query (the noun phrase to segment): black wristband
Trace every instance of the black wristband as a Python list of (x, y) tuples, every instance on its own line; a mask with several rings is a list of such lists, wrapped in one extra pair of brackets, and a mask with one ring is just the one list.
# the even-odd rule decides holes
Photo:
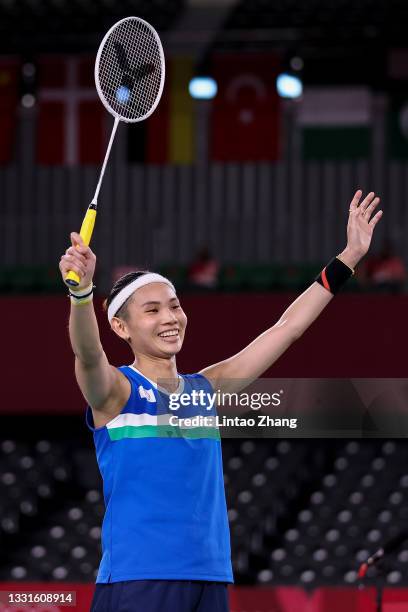
[(334, 295), (344, 286), (347, 281), (354, 273), (354, 271), (337, 257), (334, 257), (314, 280), (322, 285), (326, 289)]
[(70, 291), (68, 295), (70, 297), (72, 297), (78, 300), (81, 300), (90, 296), (91, 295), (92, 295), (94, 289), (96, 288), (95, 285), (93, 285), (91, 290), (89, 293), (80, 296), (76, 295)]

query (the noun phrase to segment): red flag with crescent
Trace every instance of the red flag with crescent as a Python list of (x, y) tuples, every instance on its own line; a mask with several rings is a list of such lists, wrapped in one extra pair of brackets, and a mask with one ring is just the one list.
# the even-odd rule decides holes
[(264, 55), (254, 54), (239, 55), (235, 54), (218, 54), (213, 59), (213, 74), (218, 84), (218, 93), (213, 103), (211, 129), (211, 158), (216, 161), (271, 161), (279, 159), (280, 153), (280, 100), (276, 90), (276, 79), (279, 68), (279, 57), (269, 54)]

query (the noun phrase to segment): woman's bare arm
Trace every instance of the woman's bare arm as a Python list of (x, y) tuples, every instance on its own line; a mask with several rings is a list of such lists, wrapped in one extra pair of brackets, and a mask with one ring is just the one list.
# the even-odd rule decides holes
[(201, 373), (211, 380), (215, 388), (228, 392), (238, 391), (260, 376), (295, 342), (320, 314), (334, 296), (319, 284), (315, 282), (288, 307), (276, 324), (264, 332), (237, 354), (223, 361), (203, 369)]
[(85, 398), (94, 411), (98, 411), (111, 418), (117, 415), (125, 404), (130, 394), (130, 384), (127, 378), (115, 367), (110, 365), (100, 342), (98, 327), (92, 301), (91, 303), (80, 306), (71, 306), (69, 325), (69, 333), (72, 347), (75, 354), (75, 373), (78, 384)]
[[(116, 368), (109, 363), (101, 343), (97, 321), (92, 301), (79, 305), (71, 305), (69, 324), (69, 333), (71, 344), (75, 357), (75, 373), (78, 384), (85, 398), (93, 410), (95, 425), (100, 426), (118, 414), (130, 395), (130, 384), (126, 377)], [(96, 261), (96, 257), (89, 247), (85, 246), (79, 234), (71, 233), (72, 245), (61, 258), (60, 269), (64, 280), (68, 270), (73, 270), (79, 274), (81, 279), (80, 285), (75, 290), (80, 291), (92, 284)]]
[[(289, 347), (293, 342), (301, 336), (316, 319), (332, 299), (333, 295), (315, 281), (310, 287), (293, 302), (280, 318), (277, 323), (263, 333), (241, 351), (235, 355), (225, 360), (203, 369), (201, 373), (211, 380), (215, 388), (228, 392), (237, 391), (245, 387), (269, 368)], [(371, 218), (374, 210), (380, 201), (371, 193), (359, 204), (362, 193), (359, 189), (355, 195), (350, 205), (350, 211), (347, 229), (347, 248), (338, 256), (349, 268), (354, 268), (367, 251), (370, 245), (374, 228), (382, 215), (382, 210)]]

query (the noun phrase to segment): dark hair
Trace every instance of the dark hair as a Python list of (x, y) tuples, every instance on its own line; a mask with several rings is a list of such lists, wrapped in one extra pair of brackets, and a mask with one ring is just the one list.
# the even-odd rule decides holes
[[(130, 272), (124, 275), (117, 280), (114, 284), (112, 288), (108, 297), (104, 300), (103, 305), (104, 310), (107, 311), (112, 301), (121, 290), (139, 277), (149, 273), (149, 271), (138, 271)], [(121, 318), (127, 321), (128, 317), (128, 307), (131, 301), (132, 296), (130, 296), (119, 309), (115, 314), (116, 317)]]

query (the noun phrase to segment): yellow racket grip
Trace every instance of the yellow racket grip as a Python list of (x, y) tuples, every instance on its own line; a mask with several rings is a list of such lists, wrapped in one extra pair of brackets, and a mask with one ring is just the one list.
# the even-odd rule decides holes
[[(95, 223), (97, 210), (95, 204), (91, 204), (88, 208), (81, 227), (80, 234), (86, 246), (89, 246)], [(65, 282), (69, 285), (74, 287), (78, 286), (80, 282), (80, 278), (77, 273), (73, 271), (69, 271), (65, 278)]]

